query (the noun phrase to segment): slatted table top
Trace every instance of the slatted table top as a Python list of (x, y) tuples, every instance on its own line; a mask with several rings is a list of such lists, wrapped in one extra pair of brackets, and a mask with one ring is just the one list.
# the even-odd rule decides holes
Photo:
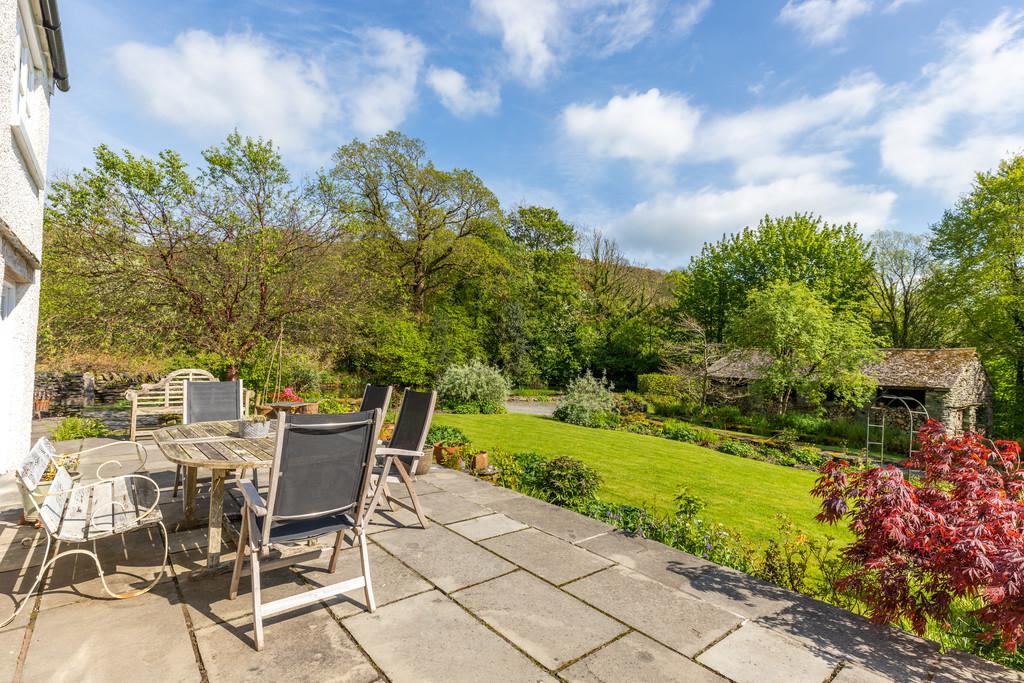
[(241, 438), (237, 432), (237, 421), (219, 421), (180, 425), (158, 429), (153, 432), (153, 437), (164, 456), (174, 463), (187, 466), (229, 470), (241, 467), (271, 467), (275, 449), (275, 438), (274, 425), (276, 421), (271, 421), (271, 432), (267, 437), (252, 439)]

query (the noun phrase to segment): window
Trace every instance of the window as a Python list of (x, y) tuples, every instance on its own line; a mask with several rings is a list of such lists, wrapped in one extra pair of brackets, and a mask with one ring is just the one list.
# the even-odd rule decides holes
[(24, 163), (38, 191), (44, 187), (44, 178), (39, 159), (36, 155), (32, 129), (30, 123), (34, 114), (32, 96), (38, 84), (37, 73), (42, 59), (37, 35), (34, 30), (31, 13), (26, 14), (27, 3), (19, 2), (19, 10), (16, 14), (16, 33), (14, 37), (16, 64), (12, 87), (12, 115), (10, 126)]
[(16, 299), (16, 287), (13, 282), (3, 281), (0, 285), (0, 319), (7, 319), (13, 312)]

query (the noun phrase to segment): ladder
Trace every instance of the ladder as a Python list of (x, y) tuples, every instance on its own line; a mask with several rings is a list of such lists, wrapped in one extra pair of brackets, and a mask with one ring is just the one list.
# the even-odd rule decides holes
[(878, 467), (883, 466), (884, 461), (885, 439), (885, 419), (887, 406), (871, 405), (868, 411), (866, 437), (866, 445), (865, 454), (868, 465), (872, 459), (872, 448), (877, 446), (878, 454)]

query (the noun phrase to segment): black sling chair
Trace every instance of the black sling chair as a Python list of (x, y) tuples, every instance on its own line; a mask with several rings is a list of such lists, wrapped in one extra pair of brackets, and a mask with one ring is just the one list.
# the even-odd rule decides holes
[[(360, 588), (364, 589), (367, 609), (372, 613), (375, 608), (366, 543), (364, 502), (368, 493), (383, 416), (380, 410), (345, 414), (278, 414), (277, 446), (270, 474), (268, 499), (264, 500), (250, 480), (236, 479), (245, 500), (237, 555), (228, 598), (236, 599), (240, 577), (248, 573), (252, 578), (254, 637), (257, 651), (264, 649), (263, 618)], [(263, 604), (260, 593), (260, 573), (320, 556), (320, 550), (274, 559), (270, 557), (271, 550), (327, 534), (336, 534), (329, 570), (334, 573), (344, 534), (353, 531), (353, 545), (358, 544), (361, 561), (361, 576)]]

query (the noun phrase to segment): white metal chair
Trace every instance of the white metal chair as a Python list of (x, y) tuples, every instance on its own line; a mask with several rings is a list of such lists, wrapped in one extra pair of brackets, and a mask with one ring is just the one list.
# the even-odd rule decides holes
[[(436, 392), (421, 392), (405, 389), (391, 440), (386, 444), (379, 445), (376, 451), (380, 465), (374, 470), (374, 486), (366, 517), (371, 518), (383, 500), (391, 504), (397, 503), (415, 512), (421, 525), (424, 529), (430, 526), (421, 508), (413, 481), (413, 475), (423, 455), (423, 449), (430, 426), (437, 396)], [(412, 505), (391, 496), (386, 486), (390, 483), (405, 483)]]
[[(114, 598), (125, 599), (146, 593), (156, 585), (165, 572), (168, 553), (168, 538), (159, 507), (159, 487), (149, 476), (129, 474), (74, 487), (70, 474), (56, 461), (57, 453), (49, 439), (43, 437), (35, 444), (16, 472), (19, 483), (31, 494), (38, 488), (49, 466), (55, 468), (55, 476), (41, 505), (30, 495), (46, 535), (44, 558), (37, 576), (23, 601), (18, 606), (12, 616), (0, 625), (5, 626), (14, 620), (27, 603), (48, 569), (60, 558), (78, 554), (88, 555), (96, 565), (105, 592)], [(60, 552), (61, 543), (78, 544), (91, 543), (110, 536), (123, 534), (152, 526), (160, 527), (164, 544), (164, 551), (159, 574), (143, 588), (122, 593), (113, 592), (107, 584), (102, 566), (95, 552), (80, 547)], [(54, 555), (49, 557), (52, 540)]]
[[(264, 647), (263, 618), (363, 587), (368, 610), (372, 612), (376, 607), (371, 583), (365, 531), (365, 502), (370, 483), (376, 444), (383, 420), (381, 410), (345, 414), (278, 414), (277, 445), (270, 474), (268, 500), (264, 499), (249, 479), (235, 479), (245, 500), (237, 554), (228, 599), (236, 599), (240, 577), (251, 574), (255, 646), (258, 651)], [(351, 529), (354, 535), (353, 544), (358, 543), (362, 571), (359, 577), (266, 603), (262, 603), (260, 573), (320, 556), (320, 549), (288, 555), (288, 547), (319, 536), (335, 534), (334, 547), (328, 571), (334, 573), (344, 534)], [(271, 551), (283, 554), (271, 559)]]

